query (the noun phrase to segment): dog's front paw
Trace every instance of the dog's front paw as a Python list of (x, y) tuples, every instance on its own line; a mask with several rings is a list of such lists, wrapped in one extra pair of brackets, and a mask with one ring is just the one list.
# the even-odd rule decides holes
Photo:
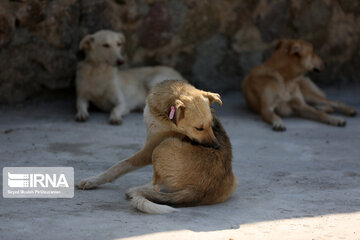
[(133, 198), (134, 194), (134, 190), (135, 189), (131, 188), (127, 190), (126, 189), (125, 195), (127, 200), (129, 200)]
[(84, 190), (96, 188), (99, 185), (95, 182), (97, 182), (97, 178), (95, 177), (90, 177), (92, 178), (88, 178), (80, 181), (76, 186), (78, 189)]
[(345, 127), (344, 126), (346, 125), (346, 121), (342, 118), (336, 117), (330, 117), (329, 122), (328, 120), (328, 124), (335, 126)]
[(351, 108), (351, 109), (348, 114), (349, 116), (354, 117), (357, 115), (357, 112), (355, 108)]
[(117, 117), (113, 116), (110, 116), (109, 121), (110, 124), (113, 125), (118, 125), (122, 124), (122, 118)]
[(272, 129), (275, 131), (286, 131), (286, 127), (284, 123), (281, 121), (276, 121), (278, 122), (274, 122), (272, 126)]
[(88, 120), (89, 118), (89, 113), (85, 112), (78, 112), (76, 115), (76, 121), (80, 122), (84, 122)]

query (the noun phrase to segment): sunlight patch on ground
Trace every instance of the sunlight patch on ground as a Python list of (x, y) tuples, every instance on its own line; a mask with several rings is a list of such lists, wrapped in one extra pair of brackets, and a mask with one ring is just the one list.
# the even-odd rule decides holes
[(241, 225), (238, 229), (204, 232), (194, 232), (189, 230), (185, 230), (162, 232), (127, 238), (123, 238), (122, 240), (157, 240), (161, 239), (182, 240), (239, 240), (244, 239), (249, 240), (254, 239), (280, 240), (278, 239), (295, 240), (303, 240), (307, 239), (312, 240), (329, 240), (333, 239), (339, 240), (343, 239), (350, 240), (360, 240), (360, 212), (355, 213), (326, 215), (307, 218), (298, 218), (278, 220), (246, 224)]

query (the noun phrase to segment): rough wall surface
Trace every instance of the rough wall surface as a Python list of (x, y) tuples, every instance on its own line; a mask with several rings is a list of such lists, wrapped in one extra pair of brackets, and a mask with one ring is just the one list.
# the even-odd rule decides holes
[(128, 57), (128, 66), (152, 65), (161, 64), (175, 67), (191, 82), (197, 86), (209, 90), (222, 92), (240, 89), (240, 84), (250, 68), (261, 63), (269, 54), (277, 39), (282, 38), (302, 38), (314, 43), (318, 53), (325, 61), (328, 67), (324, 72), (312, 76), (315, 81), (329, 84), (338, 83), (360, 82), (360, 1), (350, 0), (280, 0), (276, 1), (266, 0), (90, 0), (0, 0), (0, 103), (19, 102), (40, 93), (49, 92), (54, 90), (73, 87), (77, 58), (77, 46), (83, 36), (101, 29), (111, 29), (124, 32), (127, 38), (126, 52)]

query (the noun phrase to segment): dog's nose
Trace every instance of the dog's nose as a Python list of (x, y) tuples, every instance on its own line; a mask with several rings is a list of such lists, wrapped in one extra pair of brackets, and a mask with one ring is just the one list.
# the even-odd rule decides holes
[(116, 62), (117, 65), (119, 66), (125, 63), (124, 62), (124, 61), (120, 59), (119, 58)]
[(221, 145), (220, 146), (219, 142), (214, 142), (212, 146), (213, 148), (218, 149), (219, 149)]

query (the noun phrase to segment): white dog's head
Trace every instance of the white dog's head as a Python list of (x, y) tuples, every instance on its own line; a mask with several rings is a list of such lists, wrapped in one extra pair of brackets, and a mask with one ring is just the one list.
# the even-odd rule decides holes
[(117, 66), (124, 64), (124, 55), (123, 57), (122, 52), (125, 42), (125, 38), (123, 34), (108, 30), (102, 30), (93, 34), (85, 36), (81, 41), (79, 45), (79, 50), (85, 52), (85, 57), (86, 59), (94, 62), (105, 63), (110, 65)]

